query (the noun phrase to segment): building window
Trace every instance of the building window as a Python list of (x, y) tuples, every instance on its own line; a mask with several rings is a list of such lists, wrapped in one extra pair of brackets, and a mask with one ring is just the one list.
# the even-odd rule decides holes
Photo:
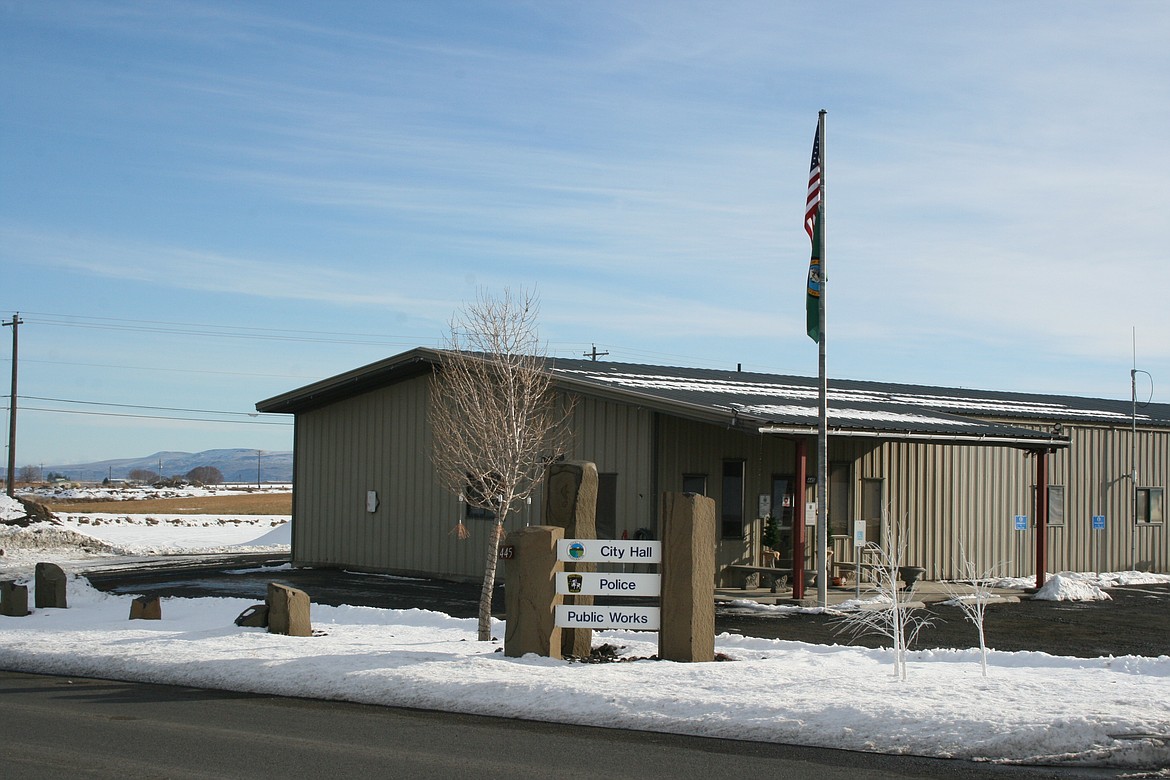
[(478, 476), (468, 473), (468, 483), (464, 491), (465, 503), (465, 514), (467, 519), (496, 520), (496, 512), (483, 506), (477, 506), (472, 504), (491, 504), (496, 503), (489, 498), (500, 491), (497, 485), (499, 479), (498, 475), (493, 474)]
[[(1047, 526), (1063, 526), (1065, 522), (1065, 487), (1060, 485), (1048, 485), (1047, 490), (1048, 511)], [(1036, 502), (1035, 488), (1033, 488), (1033, 514), (1038, 520), (1039, 514)]]
[(881, 546), (882, 541), (882, 529), (885, 500), (885, 480), (878, 478), (862, 478), (861, 483), (861, 520), (865, 522), (866, 542)]
[(1149, 524), (1162, 523), (1164, 518), (1164, 488), (1146, 487), (1148, 488), (1138, 488), (1136, 492), (1136, 522)]
[(618, 475), (614, 473), (598, 473), (598, 490), (595, 519), (596, 525), (596, 539), (616, 539), (617, 493), (617, 481)]
[(1048, 488), (1048, 525), (1065, 525), (1065, 490), (1064, 486), (1050, 485)]
[(687, 493), (691, 493), (705, 496), (707, 492), (707, 474), (684, 474), (682, 481), (682, 492)]
[(849, 462), (830, 463), (829, 473), (828, 498), (828, 527), (830, 536), (852, 536), (852, 493), (851, 489), (852, 467)]
[(721, 505), (721, 537), (727, 539), (742, 539), (744, 530), (744, 473), (745, 463), (741, 460), (728, 460), (723, 462)]

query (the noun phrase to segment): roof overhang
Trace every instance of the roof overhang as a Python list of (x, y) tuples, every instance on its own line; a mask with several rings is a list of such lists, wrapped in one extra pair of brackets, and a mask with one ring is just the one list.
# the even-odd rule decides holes
[[(876, 430), (862, 430), (830, 427), (828, 435), (835, 438), (871, 438), (887, 440), (930, 442), (943, 442), (960, 444), (992, 446), (1008, 446), (1027, 449), (1044, 449), (1067, 448), (1070, 443), (1068, 437), (1046, 436), (1029, 437), (1022, 436), (987, 434), (936, 433), (930, 432)], [(758, 427), (759, 433), (786, 436), (818, 436), (819, 429), (815, 426), (799, 426), (766, 425)]]
[(256, 408), (259, 412), (272, 413), (296, 413), (306, 411), (365, 392), (373, 390), (416, 376), (431, 372), (439, 359), (438, 351), (425, 348), (415, 349), (311, 384), (257, 403)]

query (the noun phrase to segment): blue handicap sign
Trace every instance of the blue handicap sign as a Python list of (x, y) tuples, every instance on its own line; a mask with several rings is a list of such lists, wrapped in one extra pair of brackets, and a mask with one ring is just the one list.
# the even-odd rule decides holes
[(1014, 518), (1014, 529), (1018, 531), (1025, 531), (1028, 527), (1028, 517), (1025, 515), (1016, 515)]
[(1091, 519), (1091, 526), (1093, 530), (1104, 530), (1106, 526), (1106, 519), (1104, 515), (1094, 515)]

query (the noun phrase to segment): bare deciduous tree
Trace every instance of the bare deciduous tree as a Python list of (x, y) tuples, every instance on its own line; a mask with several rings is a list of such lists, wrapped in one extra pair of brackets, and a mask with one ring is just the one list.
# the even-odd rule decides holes
[(221, 484), (224, 480), (222, 472), (216, 467), (212, 466), (198, 466), (187, 472), (185, 476), (188, 480), (206, 485), (212, 485)]
[[(491, 599), (497, 567), (498, 548), (509, 513), (528, 498), (544, 477), (547, 462), (566, 451), (568, 429), (565, 423), (572, 408), (558, 402), (545, 351), (537, 336), (538, 302), (534, 294), (505, 290), (501, 298), (480, 291), (476, 299), (451, 319), (449, 335), (430, 386), (430, 419), (433, 438), (432, 458), (441, 484), (493, 518), (485, 556), (485, 571), (479, 606), (478, 640), (491, 639)], [(457, 528), (461, 539), (469, 535), (460, 518)]]

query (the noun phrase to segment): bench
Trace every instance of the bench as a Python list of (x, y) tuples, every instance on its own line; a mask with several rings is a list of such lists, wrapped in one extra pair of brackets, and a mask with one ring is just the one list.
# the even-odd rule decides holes
[(760, 580), (767, 577), (767, 585), (773, 593), (786, 587), (792, 573), (791, 569), (766, 566), (732, 564), (722, 567), (720, 574), (720, 585), (725, 588), (736, 587), (746, 590), (761, 586)]
[[(857, 561), (831, 561), (832, 576), (848, 580), (852, 579), (856, 575), (858, 566)], [(860, 565), (863, 581), (868, 582), (874, 582), (873, 572), (883, 569), (881, 564), (863, 561)]]

